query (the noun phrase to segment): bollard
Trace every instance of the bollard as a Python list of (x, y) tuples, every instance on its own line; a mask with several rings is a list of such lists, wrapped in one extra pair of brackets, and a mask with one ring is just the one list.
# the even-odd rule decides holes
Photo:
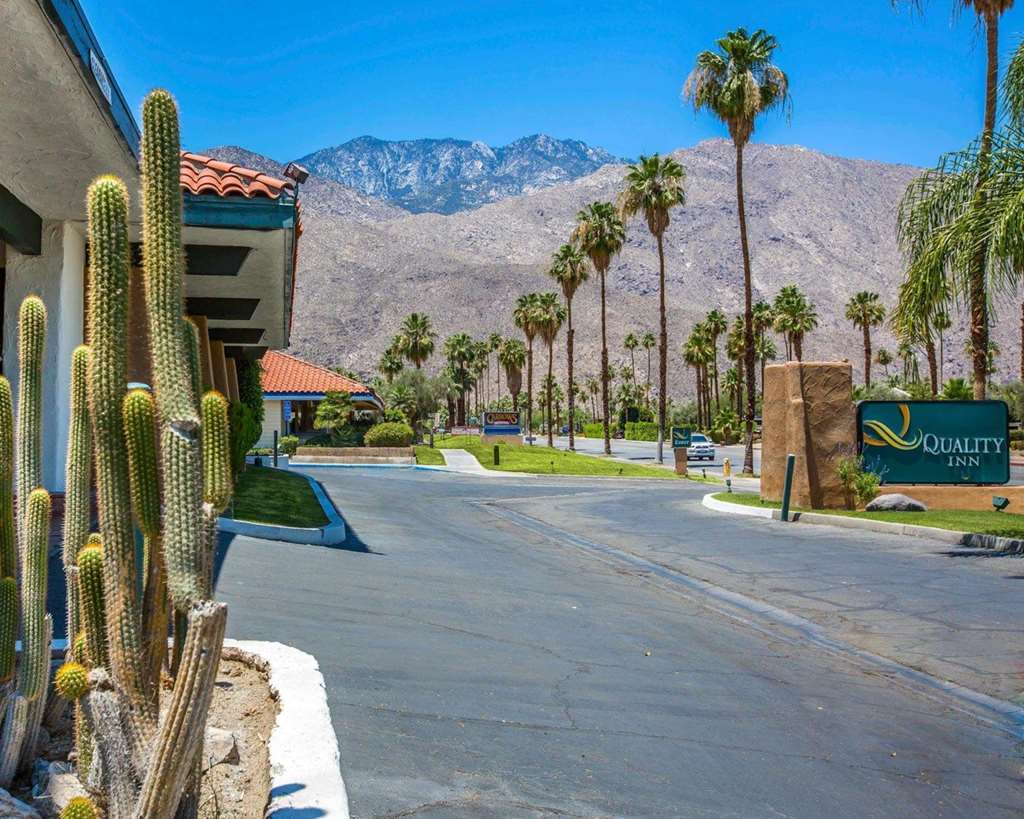
[(787, 458), (783, 492), (781, 514), (781, 520), (785, 522), (789, 521), (790, 498), (795, 464), (795, 454), (788, 454)]
[(500, 465), (500, 458), (499, 445), (495, 444), (493, 447), (493, 465)]
[(277, 430), (273, 430), (273, 467), (276, 468), (278, 467), (278, 436), (279, 434)]
[(723, 475), (727, 488), (727, 492), (731, 494), (731, 460), (728, 458), (723, 458)]

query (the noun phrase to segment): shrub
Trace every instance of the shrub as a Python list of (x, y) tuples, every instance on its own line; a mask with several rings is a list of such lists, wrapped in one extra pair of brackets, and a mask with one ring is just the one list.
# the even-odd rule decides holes
[(848, 456), (840, 459), (836, 468), (837, 475), (843, 487), (846, 498), (847, 507), (852, 509), (857, 505), (864, 506), (877, 496), (881, 480), (880, 476), (874, 472), (864, 468), (864, 463), (862, 457)]
[(878, 475), (873, 472), (866, 470), (861, 470), (854, 479), (853, 490), (854, 495), (859, 505), (865, 506), (873, 500), (877, 495), (880, 484), (880, 479)]
[(600, 423), (587, 423), (583, 425), (583, 436), (589, 438), (603, 438), (603, 425)]
[(364, 436), (364, 445), (372, 447), (406, 447), (412, 444), (414, 434), (412, 428), (406, 424), (393, 422), (384, 422), (371, 427)]
[(299, 444), (299, 437), (292, 435), (287, 435), (280, 437), (278, 442), (280, 451), (285, 454), (290, 456), (295, 454)]
[(626, 422), (625, 427), (625, 438), (629, 440), (650, 441), (656, 441), (658, 436), (658, 427), (657, 423), (646, 421), (638, 421), (636, 422)]

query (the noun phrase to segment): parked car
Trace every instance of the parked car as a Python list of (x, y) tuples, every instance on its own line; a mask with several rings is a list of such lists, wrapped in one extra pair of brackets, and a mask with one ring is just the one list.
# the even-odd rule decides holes
[(691, 444), (687, 451), (687, 460), (715, 460), (715, 451), (713, 443), (703, 434), (694, 432), (691, 436)]

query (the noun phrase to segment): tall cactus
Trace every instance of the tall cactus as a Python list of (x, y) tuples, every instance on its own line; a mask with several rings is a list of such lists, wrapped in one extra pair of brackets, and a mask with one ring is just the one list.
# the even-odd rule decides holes
[(65, 504), (63, 536), (63, 557), (67, 594), (67, 614), (66, 635), (70, 641), (79, 631), (77, 556), (89, 534), (91, 506), (91, 434), (89, 423), (87, 393), (87, 379), (89, 348), (83, 345), (74, 350), (71, 361), (70, 394), (70, 413), (66, 475)]
[(14, 451), (14, 419), (11, 386), (7, 379), (0, 375), (0, 577), (16, 578), (18, 561), (13, 499), (15, 458)]
[(201, 406), (204, 483), (204, 500), (218, 513), (226, 509), (231, 497), (233, 487), (231, 471), (230, 442), (228, 403), (222, 394), (216, 391), (209, 391), (203, 397)]
[(86, 652), (86, 657), (91, 666), (108, 667), (109, 663), (107, 649), (106, 612), (104, 588), (104, 554), (101, 546), (93, 544), (87, 546), (80, 551), (77, 558), (80, 588), (81, 619), (84, 629)]
[(49, 494), (45, 489), (38, 488), (29, 493), (26, 511), (21, 592), (21, 603), (23, 623), (23, 650), (18, 682), (19, 691), (28, 701), (33, 701), (45, 693), (46, 679), (49, 663), (49, 645), (45, 645), (46, 621), (46, 598), (51, 502)]
[(90, 187), (87, 200), (89, 220), (90, 264), (89, 324), (91, 335), (88, 387), (90, 417), (93, 431), (100, 523), (104, 546), (104, 583), (107, 618), (107, 638), (111, 673), (116, 685), (129, 699), (133, 742), (140, 754), (155, 729), (156, 716), (152, 692), (146, 689), (147, 676), (142, 654), (141, 621), (136, 590), (136, 568), (134, 536), (132, 526), (127, 456), (122, 427), (122, 404), (126, 387), (126, 341), (129, 279), (128, 204), (127, 190), (119, 179), (101, 176)]
[(18, 592), (17, 583), (14, 577), (0, 578), (0, 683), (5, 683), (13, 677), (15, 666), (15, 647), (18, 624)]
[(19, 314), (19, 358), (20, 364), (17, 427), (17, 498), (20, 510), (19, 515), (23, 518), (29, 493), (42, 485), (42, 368), (45, 346), (47, 315), (45, 305), (39, 297), (32, 295), (23, 300)]

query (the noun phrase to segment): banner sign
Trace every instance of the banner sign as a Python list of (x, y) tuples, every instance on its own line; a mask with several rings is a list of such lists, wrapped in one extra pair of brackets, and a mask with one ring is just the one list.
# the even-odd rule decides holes
[(672, 449), (687, 448), (691, 447), (691, 440), (692, 430), (687, 427), (671, 427)]
[(521, 413), (514, 411), (488, 411), (483, 413), (483, 435), (510, 435), (517, 436), (521, 434)]
[(1009, 445), (1009, 415), (1007, 405), (1001, 401), (862, 401), (857, 408), (858, 443), (866, 468), (880, 475), (883, 484), (1006, 484), (1010, 478)]

